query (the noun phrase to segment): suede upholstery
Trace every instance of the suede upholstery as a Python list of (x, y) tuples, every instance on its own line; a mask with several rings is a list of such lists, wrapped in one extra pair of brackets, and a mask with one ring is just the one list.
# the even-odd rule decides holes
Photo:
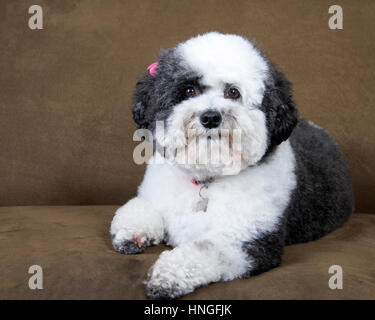
[[(28, 8), (35, 2), (4, 0), (0, 2), (0, 70), (0, 207), (0, 260), (0, 298), (14, 299), (145, 298), (143, 281), (147, 271), (162, 250), (162, 246), (150, 248), (142, 255), (122, 256), (112, 249), (108, 232), (110, 222), (116, 207), (134, 196), (146, 167), (134, 164), (132, 156), (136, 143), (132, 139), (135, 128), (130, 109), (133, 88), (137, 78), (155, 60), (160, 49), (170, 47), (196, 34), (214, 30), (226, 33), (238, 33), (252, 38), (282, 70), (293, 84), (294, 96), (298, 110), (304, 117), (329, 130), (338, 142), (349, 164), (356, 200), (356, 213), (344, 227), (318, 241), (287, 247), (282, 266), (251, 279), (215, 284), (202, 288), (185, 298), (270, 299), (375, 298), (375, 215), (375, 168), (374, 127), (375, 75), (373, 63), (375, 19), (375, 1), (339, 1), (344, 11), (344, 30), (330, 30), (328, 26), (330, 2), (290, 0), (281, 1), (169, 0), (131, 0), (127, 1), (73, 0), (59, 1), (41, 0), (36, 3), (44, 9), (44, 30), (28, 29)], [(44, 267), (45, 290), (34, 291), (28, 289), (28, 266), (38, 264)], [(335, 263), (344, 268), (344, 290), (328, 289), (328, 267)]]
[[(40, 207), (0, 207), (0, 249), (1, 255), (0, 298), (12, 299), (145, 299), (145, 287), (142, 283), (145, 279), (147, 271), (162, 251), (169, 248), (162, 245), (148, 248), (145, 253), (134, 255), (122, 255), (113, 250), (108, 232), (110, 222), (115, 206), (46, 206)], [(286, 246), (282, 266), (252, 278), (212, 284), (198, 289), (183, 299), (375, 299), (374, 263), (375, 259), (375, 214), (358, 214), (340, 229), (319, 240), (310, 243)], [(44, 281), (44, 290), (30, 290), (27, 284), (30, 276), (27, 272), (29, 267), (37, 263), (43, 267)], [(342, 290), (331, 290), (328, 285), (329, 276), (328, 267), (336, 264), (342, 266), (344, 275)]]

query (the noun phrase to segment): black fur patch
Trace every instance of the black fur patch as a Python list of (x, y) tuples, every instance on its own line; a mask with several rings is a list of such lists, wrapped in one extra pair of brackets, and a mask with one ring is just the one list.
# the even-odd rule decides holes
[(273, 146), (278, 145), (289, 137), (297, 123), (297, 114), (292, 97), (291, 85), (282, 72), (278, 71), (272, 63), (269, 63), (270, 73), (268, 80), (266, 82), (266, 88), (262, 102), (261, 109), (266, 115), (267, 126), (269, 138), (270, 147)]
[(158, 121), (166, 120), (173, 110), (173, 107), (182, 101), (186, 98), (184, 94), (186, 88), (192, 86), (199, 94), (203, 89), (199, 84), (200, 75), (190, 70), (186, 69), (183, 64), (180, 57), (176, 54), (175, 49), (169, 49), (161, 52), (159, 56), (159, 63), (157, 69), (157, 73), (155, 78), (148, 74), (143, 76), (137, 83), (134, 94), (133, 113), (134, 120), (138, 128), (150, 129), (152, 132), (155, 128), (155, 122)]
[(149, 242), (147, 242), (143, 243), (141, 247), (137, 247), (139, 246), (133, 241), (128, 240), (126, 241), (125, 241), (119, 245), (114, 245), (115, 250), (120, 253), (125, 254), (135, 254), (144, 252), (144, 251), (147, 247), (149, 244)]
[(351, 215), (354, 209), (354, 198), (347, 164), (337, 144), (325, 130), (314, 127), (307, 123), (304, 119), (300, 119), (290, 139), (296, 160), (296, 166), (297, 186), (292, 196), (289, 207), (285, 213), (287, 217), (286, 234), (286, 244), (290, 244), (315, 240), (341, 226)]
[(245, 278), (256, 275), (269, 270), (280, 265), (281, 263), (281, 258), (283, 253), (285, 228), (283, 226), (279, 226), (277, 230), (273, 232), (266, 233), (257, 239), (244, 243), (242, 248), (248, 255), (252, 259), (251, 268), (242, 276)]
[(257, 239), (243, 243), (243, 249), (249, 256), (253, 262), (251, 269), (243, 276), (246, 277), (255, 275), (280, 265), (284, 245), (300, 243), (315, 240), (338, 228), (349, 219), (354, 209), (354, 198), (348, 168), (344, 158), (337, 144), (325, 130), (317, 128), (306, 122), (303, 118), (299, 118), (298, 123), (289, 139), (296, 159), (296, 167), (295, 172), (297, 180), (297, 185), (291, 196), (289, 204), (282, 216), (282, 221), (275, 232), (265, 233)]

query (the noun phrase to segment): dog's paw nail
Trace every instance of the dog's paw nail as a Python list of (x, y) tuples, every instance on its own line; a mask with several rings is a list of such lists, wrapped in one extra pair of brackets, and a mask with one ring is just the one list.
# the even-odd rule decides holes
[(164, 288), (160, 286), (156, 286), (152, 285), (149, 283), (147, 283), (147, 296), (152, 299), (163, 300), (170, 300), (176, 298), (171, 289), (166, 287)]
[(163, 289), (156, 289), (154, 290), (148, 290), (147, 292), (147, 296), (152, 299), (163, 300), (172, 300), (174, 297), (170, 295), (168, 291)]
[(140, 233), (134, 236), (134, 241), (137, 245), (140, 249), (141, 248), (146, 240), (146, 238), (144, 234), (142, 233)]
[(140, 253), (144, 251), (146, 247), (146, 244), (144, 243), (139, 245), (139, 244), (129, 240), (125, 240), (119, 244), (114, 243), (113, 245), (116, 251), (123, 254), (133, 254)]
[(187, 293), (183, 289), (178, 281), (170, 281), (166, 278), (160, 276), (160, 270), (156, 271), (154, 265), (148, 272), (147, 280), (143, 283), (147, 285), (146, 288), (147, 296), (152, 299), (165, 300), (169, 300), (178, 298)]

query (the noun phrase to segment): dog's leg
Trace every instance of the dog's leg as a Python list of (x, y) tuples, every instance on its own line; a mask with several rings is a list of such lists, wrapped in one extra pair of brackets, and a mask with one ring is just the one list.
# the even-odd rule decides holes
[(156, 211), (153, 208), (149, 202), (139, 197), (136, 197), (127, 202), (124, 206), (120, 207), (116, 212), (111, 224), (110, 232), (112, 237), (112, 243), (115, 249), (120, 253), (129, 254), (139, 253), (145, 250), (146, 247), (153, 244), (158, 244), (163, 240), (164, 234), (163, 220), (160, 214)]
[(280, 265), (284, 242), (283, 230), (280, 225), (269, 232), (257, 232), (251, 237), (246, 236), (246, 231), (240, 227), (216, 233), (210, 233), (206, 240), (199, 240), (189, 243), (185, 243), (169, 251), (164, 251), (149, 272), (146, 283), (148, 296), (157, 299), (172, 299), (190, 293), (200, 286), (219, 281), (229, 281), (234, 279), (252, 276)]
[(157, 299), (173, 299), (192, 292), (196, 288), (212, 282), (223, 281), (228, 281), (239, 277), (246, 272), (248, 265), (247, 256), (241, 249), (210, 240), (202, 240), (184, 244), (173, 249), (164, 251), (150, 270), (146, 282), (148, 296)]

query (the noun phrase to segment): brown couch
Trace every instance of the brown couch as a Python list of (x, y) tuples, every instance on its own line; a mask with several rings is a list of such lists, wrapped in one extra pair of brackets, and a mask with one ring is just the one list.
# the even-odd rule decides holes
[[(294, 85), (294, 96), (301, 114), (328, 129), (337, 140), (349, 162), (356, 199), (356, 213), (342, 228), (317, 241), (286, 247), (282, 266), (253, 278), (214, 284), (201, 288), (185, 298), (267, 299), (375, 299), (375, 170), (374, 125), (375, 75), (373, 63), (375, 1), (339, 1), (344, 11), (344, 30), (328, 29), (328, 8), (331, 3), (326, 1), (256, 1), (196, 0), (182, 1), (152, 0), (117, 1), (69, 0), (63, 1), (41, 0), (36, 2), (44, 9), (44, 30), (30, 30), (27, 25), (29, 7), (34, 2), (9, 0), (0, 2), (0, 68), (0, 299), (141, 299), (146, 297), (143, 282), (147, 270), (165, 247), (161, 246), (149, 248), (144, 254), (129, 256), (119, 254), (112, 249), (108, 232), (111, 219), (116, 208), (134, 195), (145, 168), (137, 165), (132, 160), (134, 127), (130, 113), (131, 93), (137, 77), (155, 59), (160, 48), (166, 48), (197, 34), (212, 30), (242, 34), (253, 38), (283, 70)], [(44, 290), (28, 289), (28, 267), (35, 264), (42, 266), (44, 274)], [(330, 265), (341, 265), (343, 272), (343, 290), (331, 290), (328, 286)]]

